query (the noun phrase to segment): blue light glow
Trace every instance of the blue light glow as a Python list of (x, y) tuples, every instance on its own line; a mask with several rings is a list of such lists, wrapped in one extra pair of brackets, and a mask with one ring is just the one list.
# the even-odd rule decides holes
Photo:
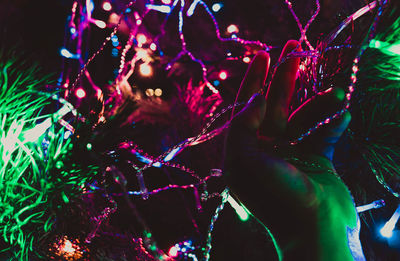
[(61, 56), (62, 56), (69, 59), (78, 59), (80, 58), (79, 54), (74, 54), (70, 52), (70, 51), (65, 48), (61, 48), (60, 51)]
[(394, 228), (400, 216), (400, 204), (390, 219), (380, 230), (381, 235), (384, 237), (388, 238), (392, 237)]

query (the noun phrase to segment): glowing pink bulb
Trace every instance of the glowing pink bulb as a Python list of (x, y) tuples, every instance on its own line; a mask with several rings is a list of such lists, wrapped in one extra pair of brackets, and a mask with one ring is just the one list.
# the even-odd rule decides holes
[(227, 72), (225, 71), (221, 71), (219, 74), (219, 78), (222, 80), (226, 80), (228, 76)]
[(250, 63), (251, 60), (249, 56), (248, 58), (247, 56), (243, 58), (243, 62), (246, 63)]
[(110, 11), (112, 8), (112, 6), (109, 2), (105, 1), (102, 6), (102, 8), (106, 11)]
[(234, 33), (238, 33), (239, 31), (239, 29), (236, 25), (232, 24), (227, 27), (227, 32), (231, 34)]
[(157, 47), (158, 46), (154, 43), (151, 43), (150, 48), (152, 51), (156, 51)]
[(177, 257), (178, 253), (178, 248), (176, 246), (172, 246), (169, 250), (168, 255), (171, 257)]
[(76, 96), (80, 99), (84, 98), (86, 96), (86, 92), (81, 88), (78, 88), (75, 93)]
[(142, 34), (138, 34), (137, 37), (138, 44), (141, 45), (145, 43), (146, 43), (147, 39), (147, 38), (146, 36)]

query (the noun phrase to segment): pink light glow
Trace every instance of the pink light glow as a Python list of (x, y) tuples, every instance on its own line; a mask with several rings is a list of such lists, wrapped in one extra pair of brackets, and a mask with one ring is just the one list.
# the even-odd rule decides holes
[(76, 96), (80, 99), (84, 98), (86, 96), (86, 92), (81, 88), (78, 88), (75, 93)]
[(222, 80), (226, 80), (228, 76), (227, 72), (225, 71), (221, 71), (219, 74), (219, 78)]
[(102, 8), (106, 11), (110, 11), (112, 8), (112, 6), (109, 2), (105, 1), (102, 6)]
[(238, 33), (239, 31), (239, 29), (236, 25), (232, 24), (227, 27), (227, 32), (230, 33)]
[(163, 5), (164, 4), (168, 4), (167, 5), (171, 4), (171, 0), (162, 0)]
[(178, 253), (178, 250), (176, 246), (172, 246), (169, 250), (168, 255), (172, 257), (177, 257)]

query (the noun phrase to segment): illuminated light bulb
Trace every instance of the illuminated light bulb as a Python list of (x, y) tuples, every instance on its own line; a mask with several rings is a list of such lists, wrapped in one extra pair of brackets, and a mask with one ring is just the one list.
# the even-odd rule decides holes
[(147, 51), (144, 50), (144, 49), (141, 49), (137, 50), (136, 54), (136, 58), (139, 59), (144, 59), (148, 57)]
[(106, 28), (106, 26), (107, 26), (105, 22), (101, 20), (94, 20), (95, 25), (102, 29)]
[(368, 210), (380, 208), (386, 205), (384, 200), (377, 200), (373, 202), (372, 203), (356, 207), (357, 212), (360, 213)]
[[(24, 141), (27, 142), (35, 142), (41, 136), (50, 128), (53, 123), (53, 119), (48, 118), (42, 122), (31, 129), (25, 131), (24, 136)], [(56, 120), (60, 119), (61, 118), (68, 113), (72, 111), (70, 107), (68, 105), (64, 105), (62, 108), (57, 111), (54, 115)], [(13, 125), (11, 125), (12, 129)]]
[(137, 37), (138, 44), (141, 45), (145, 43), (146, 43), (147, 39), (147, 38), (146, 36), (142, 34), (138, 34)]
[(246, 63), (250, 63), (251, 61), (250, 57), (247, 57), (247, 56), (243, 58), (243, 62)]
[(148, 77), (152, 75), (153, 74), (153, 70), (151, 66), (149, 64), (145, 63), (144, 63), (140, 65), (139, 70), (140, 74), (143, 76)]
[(116, 23), (117, 25), (120, 17), (118, 14), (114, 13), (112, 13), (109, 17), (108, 22), (115, 25)]
[(86, 1), (88, 13), (92, 13), (94, 9), (94, 2), (91, 0), (90, 1)]
[(72, 132), (67, 130), (64, 134), (64, 139), (68, 139), (72, 134)]
[(154, 95), (159, 97), (160, 96), (162, 95), (162, 90), (159, 88), (158, 88), (154, 90)]
[(78, 88), (75, 93), (76, 96), (80, 99), (84, 98), (86, 96), (86, 92), (81, 88)]
[(112, 6), (109, 2), (105, 1), (102, 6), (102, 8), (106, 11), (110, 11), (112, 8)]
[(171, 4), (172, 1), (170, 0), (162, 0), (162, 3), (167, 5)]
[(150, 48), (152, 51), (156, 51), (157, 47), (158, 46), (154, 43), (151, 43)]
[(60, 53), (63, 57), (71, 59), (79, 59), (80, 55), (79, 57), (79, 54), (74, 54), (70, 52), (70, 51), (65, 48), (61, 48), (60, 51)]
[(153, 10), (163, 13), (167, 13), (167, 14), (171, 12), (171, 7), (168, 5), (158, 5), (148, 4), (146, 5), (147, 9), (152, 10)]
[(228, 76), (226, 71), (221, 71), (219, 74), (219, 78), (222, 80), (226, 80)]
[(66, 239), (64, 243), (64, 245), (63, 245), (61, 250), (64, 252), (69, 253), (71, 254), (75, 252), (75, 248), (73, 248), (72, 243), (72, 242), (67, 239)]
[(149, 88), (150, 89), (146, 89), (145, 94), (150, 97), (154, 95), (154, 90)]
[(223, 6), (221, 3), (216, 3), (212, 5), (212, 9), (215, 13), (216, 12), (220, 11)]
[(193, 15), (196, 8), (200, 0), (194, 0), (188, 10), (186, 15), (189, 17), (191, 17)]
[(168, 254), (170, 257), (177, 257), (178, 253), (178, 248), (175, 246), (173, 246), (169, 249)]
[(389, 238), (393, 235), (393, 231), (396, 224), (400, 216), (400, 204), (390, 219), (380, 230), (381, 235), (384, 237)]
[(227, 27), (227, 32), (231, 34), (234, 33), (238, 33), (239, 31), (239, 29), (236, 25), (232, 24)]
[(238, 203), (236, 201), (231, 195), (228, 195), (228, 199), (227, 200), (232, 207), (234, 209), (241, 220), (244, 221), (248, 220), (249, 216), (249, 215), (245, 209), (244, 207), (243, 207)]

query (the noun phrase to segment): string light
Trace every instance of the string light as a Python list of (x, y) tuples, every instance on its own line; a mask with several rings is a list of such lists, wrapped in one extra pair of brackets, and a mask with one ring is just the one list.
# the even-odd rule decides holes
[[(164, 154), (154, 158), (143, 156), (144, 161), (147, 165), (142, 168), (137, 168), (137, 177), (140, 187), (140, 191), (136, 192), (129, 192), (133, 194), (142, 195), (143, 199), (147, 199), (150, 194), (154, 193), (158, 193), (164, 190), (173, 188), (196, 189), (196, 184), (181, 186), (170, 184), (169, 186), (151, 191), (148, 191), (144, 182), (143, 171), (150, 166), (160, 166), (163, 164), (167, 166), (174, 166), (191, 173), (186, 167), (175, 164), (167, 164), (178, 153), (187, 146), (191, 146), (210, 139), (219, 133), (229, 125), (229, 123), (219, 129), (209, 133), (205, 133), (209, 125), (196, 137), (187, 139), (185, 142), (171, 148)], [(179, 17), (179, 35), (181, 40), (182, 50), (171, 62), (170, 65), (185, 55), (202, 66), (203, 73), (203, 78), (206, 86), (215, 94), (219, 94), (219, 92), (207, 79), (207, 69), (203, 62), (195, 57), (190, 51), (186, 49), (186, 44), (183, 32), (183, 12), (185, 4), (184, 0), (175, 0), (173, 6), (149, 5), (146, 6), (148, 10), (154, 10), (163, 13), (170, 13), (176, 6), (180, 6)], [(237, 37), (225, 39), (220, 37), (218, 25), (214, 17), (204, 2), (195, 0), (192, 3), (186, 15), (191, 17), (198, 5), (202, 5), (214, 22), (218, 38), (222, 41), (234, 41), (243, 44), (252, 44), (267, 50), (271, 48), (265, 44), (257, 41), (247, 41)], [(210, 225), (208, 233), (207, 245), (205, 253), (206, 261), (209, 257), (209, 252), (211, 248), (211, 235), (214, 223), (218, 217), (218, 213), (222, 210), (224, 202), (228, 201), (235, 209), (241, 207), (225, 190), (222, 194), (223, 199), (221, 205), (217, 208)], [(304, 28), (300, 24), (299, 28), (301, 31), (301, 41), (308, 42), (305, 34), (309, 25), (319, 12), (319, 3), (317, 0), (317, 10)], [(152, 75), (152, 68), (147, 61), (139, 65), (139, 71), (142, 76), (148, 76)], [(142, 47), (147, 41), (146, 35), (141, 34), (137, 34), (137, 42), (138, 47)], [(162, 95), (162, 90), (158, 88), (156, 90), (150, 89), (146, 89), (146, 95), (151, 96), (156, 95), (158, 89)], [(239, 27), (232, 25), (227, 28), (228, 33), (239, 33)], [(223, 5), (220, 3), (216, 3), (211, 7), (214, 12), (219, 12)], [(142, 24), (142, 18), (135, 11), (135, 18), (138, 26)], [(141, 60), (145, 56), (138, 51), (133, 61)], [(223, 81), (228, 77), (227, 72), (220, 72), (219, 77)], [(242, 210), (237, 210), (238, 215), (244, 217), (246, 212), (242, 207)], [(157, 45), (153, 42), (149, 47), (153, 51), (157, 50)], [(164, 5), (170, 5), (172, 1), (168, 0), (161, 0)], [(241, 60), (246, 63), (250, 63), (250, 58), (246, 56)], [(353, 68), (353, 73), (356, 73), (358, 69), (357, 65), (358, 61)], [(118, 38), (117, 41), (112, 41), (113, 45), (115, 44), (119, 45)], [(325, 120), (323, 124), (327, 124), (331, 119)], [(116, 37), (115, 32), (110, 38)], [(212, 118), (209, 123), (211, 124), (215, 118)], [(124, 71), (120, 68), (120, 74)], [(85, 66), (92, 60), (93, 56)], [(237, 106), (233, 104), (230, 108)], [(307, 44), (311, 50), (311, 45)], [(105, 1), (102, 8), (106, 10), (104, 7)], [(80, 75), (76, 78), (79, 79)]]
[(215, 3), (212, 5), (212, 9), (214, 12), (218, 12), (222, 9), (223, 5), (222, 3)]
[(377, 200), (373, 202), (372, 203), (361, 206), (356, 207), (357, 212), (359, 213), (373, 209), (375, 209), (380, 208), (385, 206), (385, 201), (383, 200)]
[(232, 24), (227, 27), (227, 32), (231, 34), (236, 33), (240, 32), (239, 31), (239, 29), (237, 25)]
[(92, 21), (94, 22), (96, 26), (102, 29), (106, 28), (107, 26), (105, 22), (101, 20), (97, 20), (93, 19)]
[(158, 88), (157, 87), (154, 91), (154, 95), (158, 97), (160, 97), (161, 96), (163, 92), (162, 93), (162, 89)]
[(84, 89), (80, 88), (78, 88), (75, 93), (76, 97), (78, 97), (80, 99), (84, 98), (86, 95), (86, 93)]
[(242, 221), (247, 221), (249, 219), (249, 215), (244, 207), (243, 207), (238, 203), (237, 202), (231, 195), (228, 195), (227, 202), (230, 204), (237, 214)]
[(153, 72), (153, 70), (151, 66), (147, 63), (142, 63), (139, 67), (140, 74), (143, 76), (148, 77), (152, 76)]
[(226, 80), (228, 76), (227, 72), (225, 71), (221, 71), (219, 74), (219, 78), (222, 80)]
[(60, 53), (63, 57), (71, 59), (79, 59), (80, 57), (80, 55), (78, 54), (74, 54), (70, 52), (70, 51), (65, 48), (61, 48), (60, 51)]
[(106, 2), (103, 2), (102, 8), (106, 11), (111, 11), (112, 9), (112, 4), (111, 6), (110, 2), (104, 1)]
[(392, 237), (393, 231), (396, 224), (399, 219), (400, 215), (400, 205), (399, 205), (390, 219), (380, 230), (381, 235), (384, 237), (388, 238)]

